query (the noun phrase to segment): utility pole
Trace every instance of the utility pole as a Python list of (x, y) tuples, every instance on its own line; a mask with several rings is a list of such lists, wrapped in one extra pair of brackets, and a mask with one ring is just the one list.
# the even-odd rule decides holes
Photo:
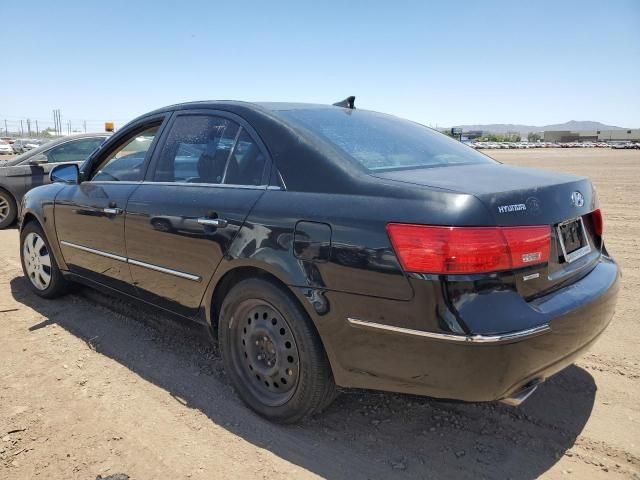
[(57, 136), (63, 135), (62, 134), (62, 127), (60, 111), (59, 109), (54, 109), (53, 111), (54, 123), (54, 129), (55, 131)]
[(58, 114), (58, 110), (54, 109), (53, 111), (54, 127), (55, 135), (58, 136), (60, 135), (60, 128)]
[(21, 118), (20, 122), (20, 126), (21, 136), (24, 136), (23, 122)]
[(58, 108), (53, 111), (53, 122), (55, 126), (56, 136), (58, 136), (62, 135), (62, 121), (60, 117), (60, 109)]
[(87, 133), (86, 123), (86, 119), (83, 123), (84, 131), (84, 133)]
[(70, 136), (71, 132), (71, 121), (69, 121), (67, 122), (68, 126), (68, 133)]
[(8, 137), (8, 132), (7, 121), (5, 118), (4, 122), (5, 128), (5, 133)]
[(39, 131), (38, 122), (39, 121), (35, 120), (36, 130), (36, 136), (39, 136)]
[(29, 118), (28, 117), (26, 121), (27, 125), (28, 136), (31, 137), (31, 122)]

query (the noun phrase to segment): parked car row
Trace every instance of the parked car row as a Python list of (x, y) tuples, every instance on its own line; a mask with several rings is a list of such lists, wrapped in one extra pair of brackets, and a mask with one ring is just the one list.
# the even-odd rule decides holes
[(548, 142), (535, 142), (537, 143), (529, 142), (474, 142), (469, 145), (478, 149), (518, 149), (541, 148), (557, 148), (561, 145), (557, 144)]
[(14, 154), (14, 151), (10, 143), (7, 142), (3, 140), (0, 140), (0, 155), (10, 155)]
[(626, 149), (640, 149), (640, 142), (566, 142), (562, 143), (552, 142), (464, 142), (470, 147), (478, 149), (517, 149), (540, 148), (603, 148)]
[(640, 142), (620, 142), (611, 145), (611, 148), (618, 149), (640, 149)]
[(50, 141), (48, 139), (22, 138), (14, 139), (4, 138), (0, 140), (0, 154), (20, 154), (35, 149)]

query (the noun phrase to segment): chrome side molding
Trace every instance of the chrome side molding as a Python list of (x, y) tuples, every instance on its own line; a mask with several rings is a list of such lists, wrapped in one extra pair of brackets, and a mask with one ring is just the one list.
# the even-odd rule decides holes
[(90, 253), (123, 262), (163, 273), (198, 282), (202, 280), (200, 276), (195, 275), (155, 265), (103, 251), (95, 249), (63, 240), (60, 244), (68, 247), (73, 248)]
[(127, 263), (127, 258), (122, 256), (103, 251), (94, 249), (89, 247), (62, 240), (64, 241), (60, 241), (60, 244), (68, 247), (73, 248), (90, 253), (112, 259), (116, 260)]
[(503, 334), (489, 335), (477, 335), (449, 334), (423, 331), (371, 322), (349, 317), (347, 320), (350, 325), (357, 328), (361, 328), (379, 330), (384, 332), (435, 339), (444, 341), (460, 343), (472, 343), (476, 344), (487, 343), (502, 343), (520, 340), (544, 334), (552, 330), (549, 325), (545, 324), (532, 328)]
[(132, 259), (128, 259), (128, 263), (134, 265), (160, 272), (172, 275), (190, 280), (199, 282), (201, 279), (201, 277), (191, 274), (151, 264)]

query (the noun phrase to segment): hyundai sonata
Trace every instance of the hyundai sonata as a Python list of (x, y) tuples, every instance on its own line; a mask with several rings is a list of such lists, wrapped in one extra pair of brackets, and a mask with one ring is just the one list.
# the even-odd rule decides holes
[(52, 184), (36, 188), (24, 196), (21, 223), (21, 264), (34, 292), (49, 299), (65, 292), (72, 281), (119, 293), (205, 324), (219, 342), (224, 365), (241, 398), (258, 413), (276, 421), (293, 422), (323, 409), (335, 398), (335, 385), (392, 391), (477, 402), (500, 400), (518, 405), (551, 375), (568, 366), (598, 338), (613, 316), (618, 288), (619, 269), (603, 244), (603, 217), (591, 182), (584, 177), (505, 165), (422, 125), (384, 114), (356, 109), (352, 97), (336, 105), (210, 101), (169, 106), (139, 117), (113, 135), (81, 165), (60, 165), (51, 171)]

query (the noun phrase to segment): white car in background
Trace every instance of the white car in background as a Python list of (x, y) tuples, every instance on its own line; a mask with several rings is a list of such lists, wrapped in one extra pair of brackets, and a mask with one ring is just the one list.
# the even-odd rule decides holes
[(17, 139), (12, 146), (15, 153), (24, 153), (31, 150), (39, 147), (41, 143), (37, 140), (33, 139)]
[(7, 154), (12, 155), (14, 152), (12, 146), (8, 143), (2, 140), (0, 140), (0, 153), (1, 155), (5, 155)]

